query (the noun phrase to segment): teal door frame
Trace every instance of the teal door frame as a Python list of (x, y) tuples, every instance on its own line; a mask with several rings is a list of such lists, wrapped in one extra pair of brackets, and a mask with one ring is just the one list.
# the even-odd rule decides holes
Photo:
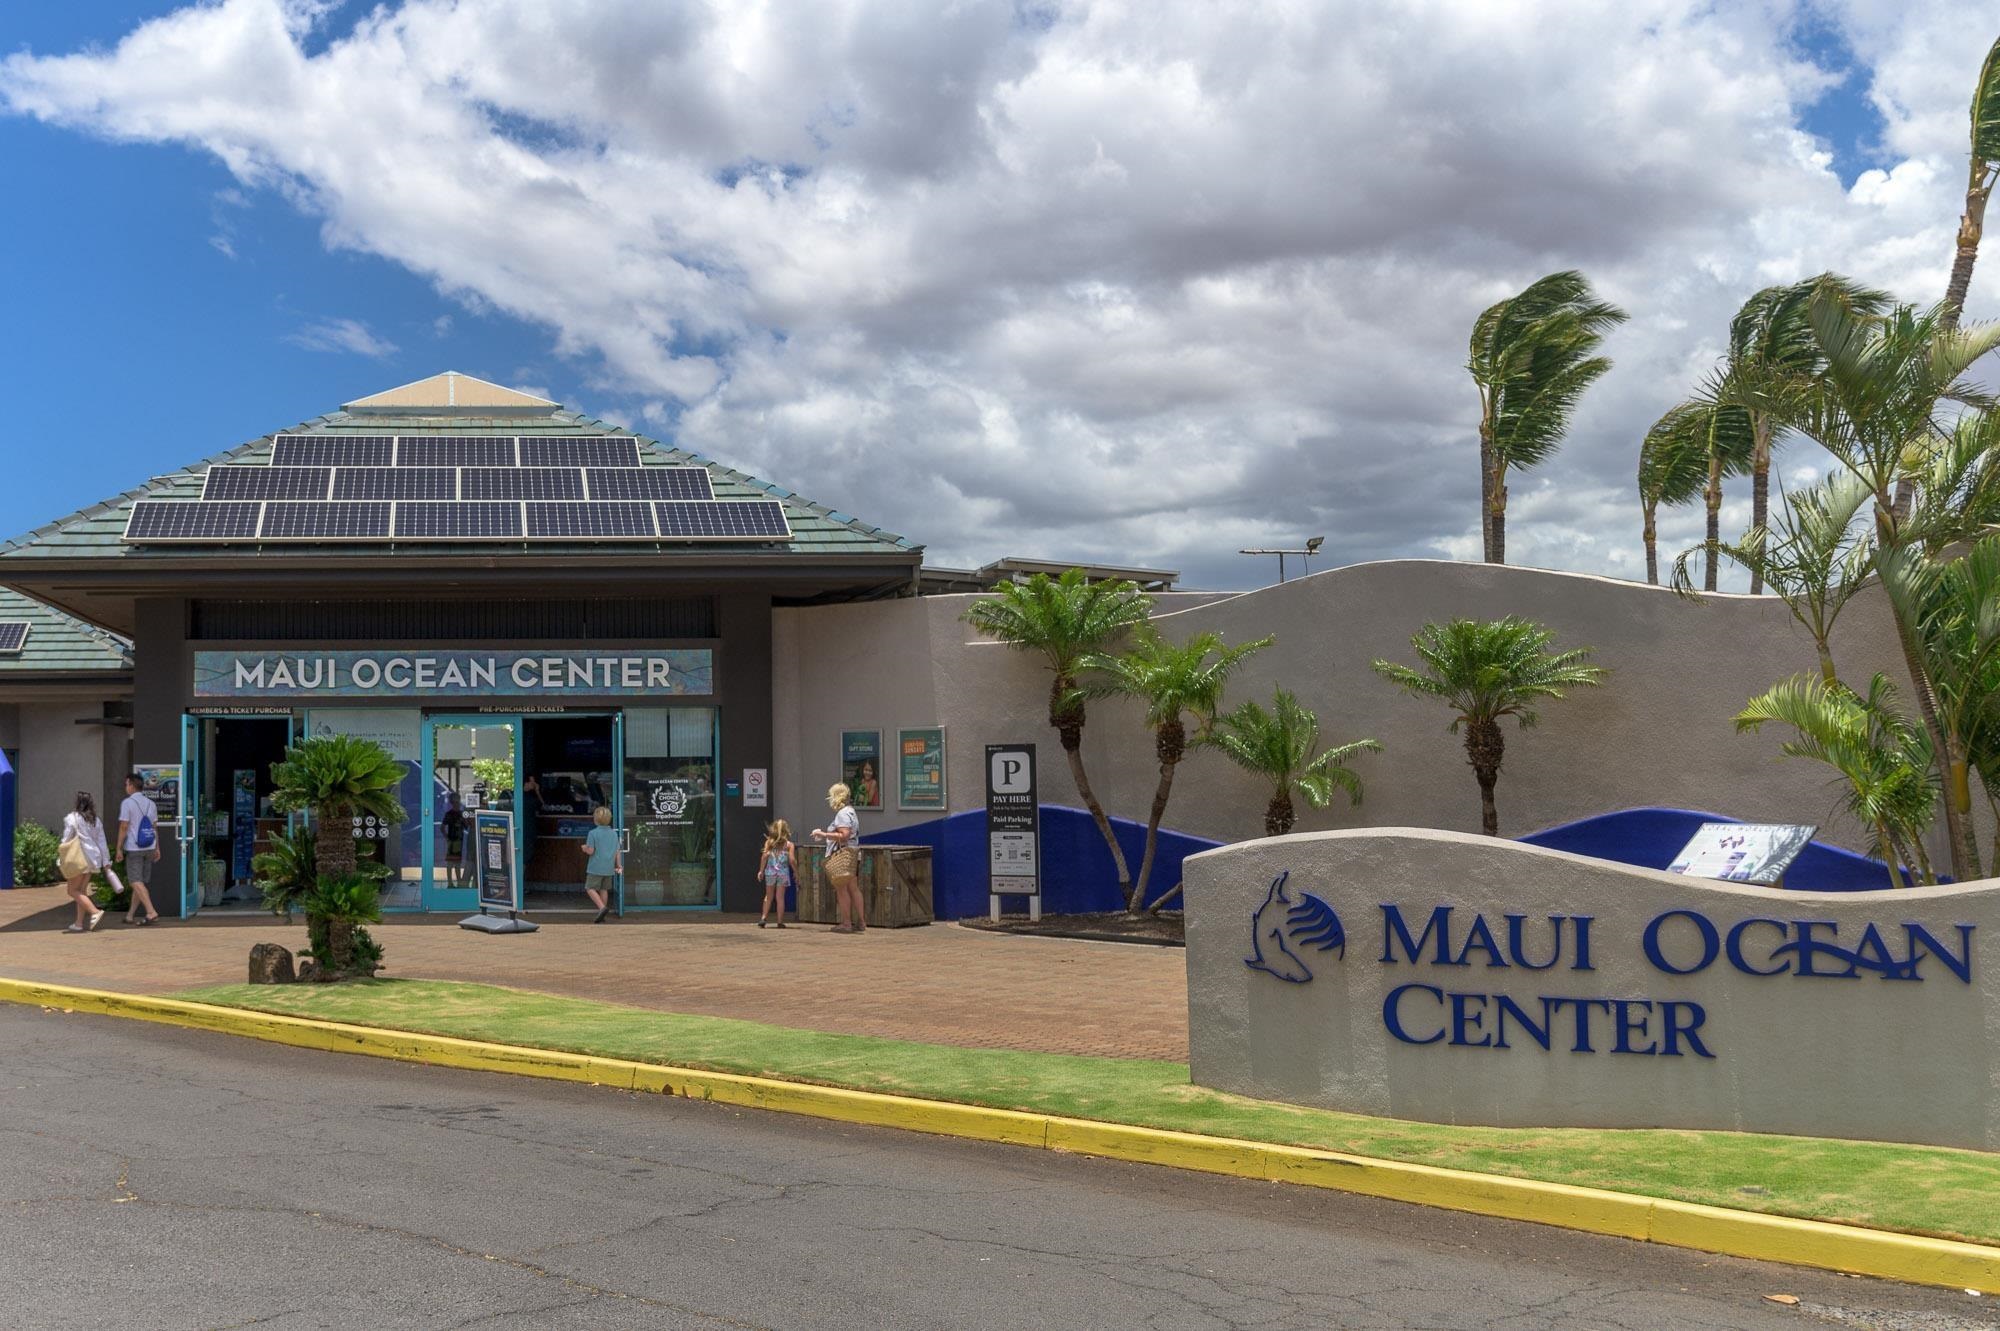
[(477, 910), (477, 888), (469, 879), (464, 887), (441, 886), (437, 879), (435, 821), (435, 731), (440, 725), (479, 728), (506, 726), (511, 729), (514, 779), (511, 795), (517, 859), (523, 843), (521, 774), (524, 742), (523, 717), (519, 714), (486, 713), (424, 715), (419, 752), (422, 778), (422, 877), (420, 881), (419, 908), (424, 911), (473, 912)]
[(200, 762), (200, 728), (202, 717), (183, 712), (181, 732), (179, 811), (176, 823), (181, 874), (180, 914), (184, 918), (192, 918), (200, 909), (199, 859), (200, 815), (198, 778)]

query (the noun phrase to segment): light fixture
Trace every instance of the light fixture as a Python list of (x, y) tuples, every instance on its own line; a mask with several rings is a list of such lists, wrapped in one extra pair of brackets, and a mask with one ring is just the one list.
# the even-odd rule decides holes
[(1249, 555), (1276, 555), (1279, 559), (1281, 584), (1287, 580), (1286, 556), (1297, 555), (1301, 557), (1309, 574), (1309, 558), (1319, 552), (1324, 543), (1325, 536), (1314, 536), (1305, 541), (1302, 548), (1294, 549), (1260, 548), (1242, 549), (1239, 553)]

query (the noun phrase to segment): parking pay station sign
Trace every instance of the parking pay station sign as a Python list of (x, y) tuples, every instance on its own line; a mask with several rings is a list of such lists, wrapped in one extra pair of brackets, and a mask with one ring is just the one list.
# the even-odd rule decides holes
[(1035, 766), (1035, 744), (1028, 743), (986, 745), (987, 817), (989, 834), (989, 894), (1039, 896), (1039, 826)]

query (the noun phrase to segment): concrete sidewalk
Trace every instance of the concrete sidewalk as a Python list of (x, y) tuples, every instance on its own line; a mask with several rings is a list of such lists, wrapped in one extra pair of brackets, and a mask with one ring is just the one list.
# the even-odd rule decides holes
[[(369, 926), (385, 949), (388, 977), (474, 981), (671, 1011), (727, 1017), (809, 1029), (965, 1046), (1183, 1061), (1187, 1047), (1184, 953), (1178, 949), (992, 934), (948, 924), (839, 937), (814, 924), (759, 930), (753, 921), (630, 920), (595, 926), (582, 917), (548, 917), (533, 935), (488, 937), (429, 921)], [(150, 928), (129, 928), (112, 912), (92, 935), (64, 935), (69, 909), (60, 888), (0, 890), (0, 976), (157, 995), (245, 979), (250, 945), (269, 940), (298, 950), (306, 943), (303, 923), (161, 923)]]

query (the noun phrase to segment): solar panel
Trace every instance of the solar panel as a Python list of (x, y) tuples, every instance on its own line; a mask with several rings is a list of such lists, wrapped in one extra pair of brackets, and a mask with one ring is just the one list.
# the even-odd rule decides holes
[(391, 504), (385, 502), (274, 502), (266, 504), (260, 535), (265, 540), (387, 539), (390, 533)]
[(337, 468), (334, 472), (332, 496), (336, 500), (451, 500), (457, 498), (457, 471), (449, 468), (394, 467)]
[(672, 501), (655, 503), (654, 507), (662, 539), (671, 540), (708, 539), (765, 540), (789, 540), (792, 535), (782, 504), (773, 500), (717, 500), (705, 502)]
[(325, 467), (295, 467), (220, 465), (208, 469), (202, 495), (203, 502), (266, 499), (295, 500), (322, 499), (327, 495), (330, 473)]
[(134, 503), (123, 538), (132, 542), (177, 541), (238, 541), (255, 539), (262, 505), (254, 502), (194, 502), (142, 500)]
[(511, 467), (516, 465), (515, 439), (511, 436), (405, 436), (398, 438), (395, 459), (396, 466), (463, 467)]
[(31, 626), (27, 621), (0, 621), (0, 654), (15, 655), (21, 652)]
[(412, 502), (395, 505), (394, 534), (395, 539), (424, 539), (467, 540), (520, 539), (523, 533), (521, 504), (508, 502)]
[(642, 502), (575, 502), (571, 503), (527, 503), (527, 535), (533, 539), (589, 538), (602, 539), (657, 539), (650, 505)]
[(520, 461), (522, 466), (636, 467), (641, 464), (636, 440), (622, 437), (588, 437), (580, 438), (523, 436), (520, 440)]
[(520, 468), (465, 468), (460, 471), (459, 497), (468, 500), (583, 500), (583, 473), (575, 468), (524, 467)]
[(593, 500), (706, 500), (714, 498), (708, 472), (701, 467), (629, 467), (601, 468), (593, 467), (586, 470), (589, 497)]
[(272, 458), (272, 466), (388, 466), (392, 460), (393, 439), (389, 436), (324, 436), (278, 435), (275, 440)]

